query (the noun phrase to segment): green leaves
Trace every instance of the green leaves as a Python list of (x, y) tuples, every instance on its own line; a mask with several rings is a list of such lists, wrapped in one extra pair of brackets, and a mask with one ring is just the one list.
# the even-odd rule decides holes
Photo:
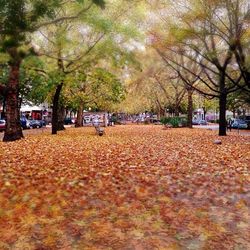
[(55, 8), (59, 6), (58, 3), (60, 1), (47, 1), (45, 2), (41, 0), (36, 0), (38, 1), (34, 1), (33, 6), (33, 8), (30, 14), (30, 22), (34, 23), (35, 22), (37, 21), (42, 17), (48, 16), (46, 17), (51, 18), (55, 17)]
[(103, 9), (105, 8), (105, 1), (103, 0), (92, 0), (94, 4), (98, 5), (99, 6)]
[[(103, 0), (92, 0), (93, 3), (98, 6), (102, 8), (103, 10), (105, 7), (105, 1)], [(85, 0), (76, 0), (76, 2), (81, 3), (79, 4), (84, 4)]]
[(103, 68), (92, 68), (88, 73), (80, 72), (75, 72), (75, 74), (68, 75), (65, 80), (66, 84), (66, 87), (64, 91), (64, 96), (66, 97), (67, 101), (72, 107), (76, 107), (83, 104), (99, 109), (107, 109), (112, 104), (121, 102), (124, 98), (125, 94), (125, 90), (118, 78), (107, 70)]

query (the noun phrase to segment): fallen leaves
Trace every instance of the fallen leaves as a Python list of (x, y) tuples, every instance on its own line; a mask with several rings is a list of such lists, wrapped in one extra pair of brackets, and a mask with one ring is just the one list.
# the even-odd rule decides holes
[(233, 135), (223, 138), (221, 146), (214, 145), (213, 141), (217, 138), (213, 131), (178, 129), (163, 130), (158, 126), (119, 126), (106, 129), (106, 136), (97, 137), (92, 128), (69, 129), (56, 136), (52, 136), (45, 132), (41, 135), (29, 135), (26, 139), (11, 143), (0, 143), (0, 248), (7, 249), (154, 249), (249, 249), (250, 224), (249, 211), (250, 200), (249, 187), (250, 181), (249, 177), (250, 157), (249, 137)]

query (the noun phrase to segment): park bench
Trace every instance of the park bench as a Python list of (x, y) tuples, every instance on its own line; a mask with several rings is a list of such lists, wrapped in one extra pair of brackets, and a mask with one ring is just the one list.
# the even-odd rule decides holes
[(104, 128), (101, 128), (99, 124), (94, 126), (96, 131), (96, 134), (100, 136), (102, 136), (104, 133)]

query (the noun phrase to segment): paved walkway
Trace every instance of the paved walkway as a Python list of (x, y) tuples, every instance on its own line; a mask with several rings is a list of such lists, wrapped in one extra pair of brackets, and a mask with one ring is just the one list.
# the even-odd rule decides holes
[[(25, 136), (31, 134), (38, 134), (46, 132), (51, 132), (51, 126), (47, 126), (44, 128), (33, 129), (23, 130), (24, 137)], [(250, 130), (244, 130), (232, 129), (231, 133), (230, 131), (227, 132), (229, 136), (230, 135), (237, 134), (243, 136), (250, 136)], [(215, 131), (219, 129), (219, 125), (215, 124), (216, 125), (212, 124), (213, 125), (195, 125), (192, 127), (200, 129), (206, 129), (213, 130)], [(4, 133), (2, 132), (0, 132), (0, 141), (2, 141)], [(65, 128), (72, 127), (72, 125), (65, 125)]]
[[(46, 126), (48, 127), (43, 128), (27, 129), (23, 130), (23, 135), (25, 136), (31, 134), (38, 134), (43, 133), (49, 131), (47, 132), (51, 132), (51, 127), (50, 127)], [(2, 141), (4, 134), (4, 132), (0, 132), (0, 141)]]
[[(238, 130), (239, 129), (232, 129), (231, 131), (227, 131), (228, 134), (237, 134), (245, 136), (250, 136), (250, 130), (246, 130), (242, 129)], [(210, 124), (208, 125), (195, 125), (192, 127), (196, 128), (203, 129), (215, 130), (219, 130), (219, 125), (217, 124)]]

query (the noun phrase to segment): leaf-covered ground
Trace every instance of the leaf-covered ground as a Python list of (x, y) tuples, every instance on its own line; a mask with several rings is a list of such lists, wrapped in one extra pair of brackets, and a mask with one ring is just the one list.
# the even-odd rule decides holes
[(222, 139), (222, 145), (212, 144), (217, 137), (214, 131), (192, 129), (175, 129), (163, 130), (161, 126), (139, 126), (119, 126), (106, 129), (106, 135), (100, 137), (95, 134), (93, 128), (68, 129), (55, 137), (46, 132), (28, 136), (23, 140), (10, 143), (0, 143), (0, 249), (115, 249), (133, 250), (172, 249), (192, 249), (239, 250), (250, 249), (250, 180), (249, 176), (250, 160), (250, 136), (230, 135)]

